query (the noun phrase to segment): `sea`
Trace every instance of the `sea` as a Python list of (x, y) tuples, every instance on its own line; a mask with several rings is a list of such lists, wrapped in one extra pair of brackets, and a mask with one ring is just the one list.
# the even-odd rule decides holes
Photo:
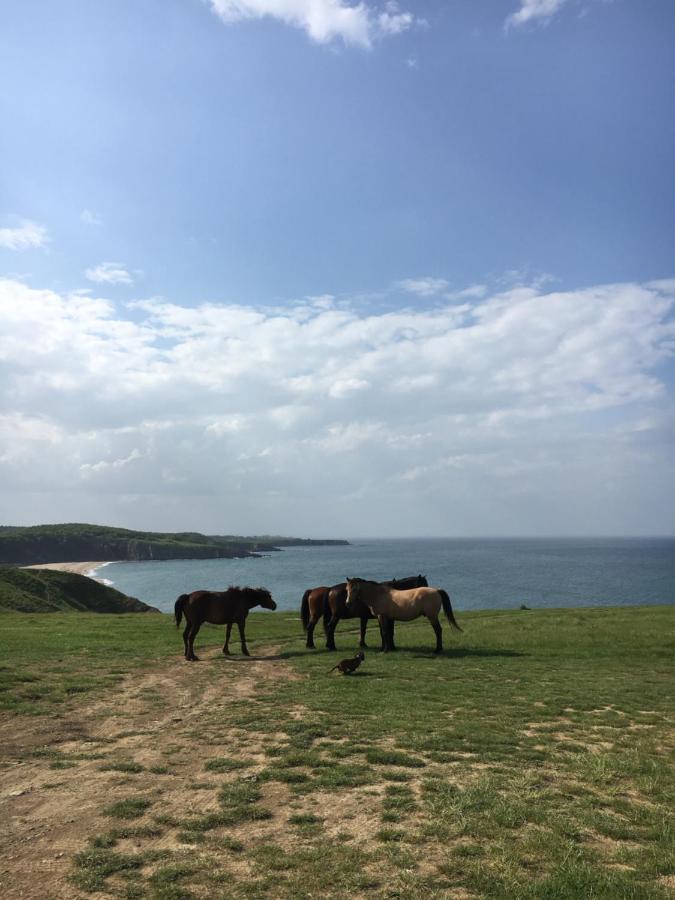
[(123, 562), (109, 563), (95, 570), (94, 577), (165, 612), (172, 612), (176, 596), (199, 589), (223, 590), (232, 585), (264, 586), (270, 590), (280, 610), (299, 610), (302, 594), (309, 587), (334, 584), (352, 576), (380, 580), (424, 574), (430, 585), (444, 588), (449, 594), (455, 611), (515, 609), (523, 605), (533, 608), (675, 604), (675, 538), (608, 539), (541, 539), (354, 539), (346, 546), (289, 547), (257, 558)]

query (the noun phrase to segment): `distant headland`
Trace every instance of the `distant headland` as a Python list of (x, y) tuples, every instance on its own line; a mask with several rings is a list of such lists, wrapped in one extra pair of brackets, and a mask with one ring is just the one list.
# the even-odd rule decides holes
[(22, 527), (0, 526), (0, 564), (24, 566), (48, 563), (90, 561), (125, 561), (253, 557), (293, 546), (324, 546), (349, 545), (347, 540), (321, 540), (264, 535), (249, 537), (226, 535), (206, 535), (195, 532), (164, 533), (139, 531), (91, 524), (69, 523)]

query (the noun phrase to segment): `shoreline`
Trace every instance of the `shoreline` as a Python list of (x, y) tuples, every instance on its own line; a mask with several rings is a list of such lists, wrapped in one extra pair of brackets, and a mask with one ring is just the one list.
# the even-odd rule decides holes
[(65, 562), (42, 564), (36, 564), (20, 567), (26, 569), (45, 569), (83, 575), (87, 577), (95, 578), (94, 572), (101, 568), (110, 564), (110, 561), (91, 561), (87, 562)]

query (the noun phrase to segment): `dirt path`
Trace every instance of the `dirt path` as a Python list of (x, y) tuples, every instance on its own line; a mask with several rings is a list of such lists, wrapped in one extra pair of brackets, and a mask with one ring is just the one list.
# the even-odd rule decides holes
[[(72, 898), (82, 896), (72, 884), (73, 855), (87, 847), (90, 838), (123, 824), (104, 815), (105, 806), (140, 791), (160, 806), (164, 815), (179, 815), (187, 810), (207, 812), (209, 805), (217, 806), (215, 790), (204, 767), (206, 759), (219, 756), (235, 757), (243, 751), (234, 729), (218, 726), (233, 698), (248, 698), (269, 679), (291, 679), (296, 677), (288, 664), (274, 658), (274, 648), (266, 648), (267, 658), (221, 660), (214, 679), (214, 666), (208, 663), (217, 651), (206, 653), (200, 666), (174, 660), (159, 669), (127, 676), (113, 691), (48, 718), (4, 715), (0, 718), (0, 772), (0, 818), (3, 828), (0, 856), (0, 892), (3, 898)], [(264, 760), (263, 746), (252, 746), (248, 740), (245, 756)], [(153, 846), (175, 843), (175, 838), (159, 838)], [(130, 764), (141, 767), (136, 774), (128, 769)], [(134, 851), (133, 840), (124, 849)]]

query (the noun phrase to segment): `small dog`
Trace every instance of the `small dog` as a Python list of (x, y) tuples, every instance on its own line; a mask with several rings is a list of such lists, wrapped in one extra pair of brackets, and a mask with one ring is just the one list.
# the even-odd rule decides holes
[(343, 674), (346, 675), (353, 673), (365, 658), (363, 651), (359, 651), (353, 658), (343, 660), (331, 669), (329, 673), (337, 669)]

